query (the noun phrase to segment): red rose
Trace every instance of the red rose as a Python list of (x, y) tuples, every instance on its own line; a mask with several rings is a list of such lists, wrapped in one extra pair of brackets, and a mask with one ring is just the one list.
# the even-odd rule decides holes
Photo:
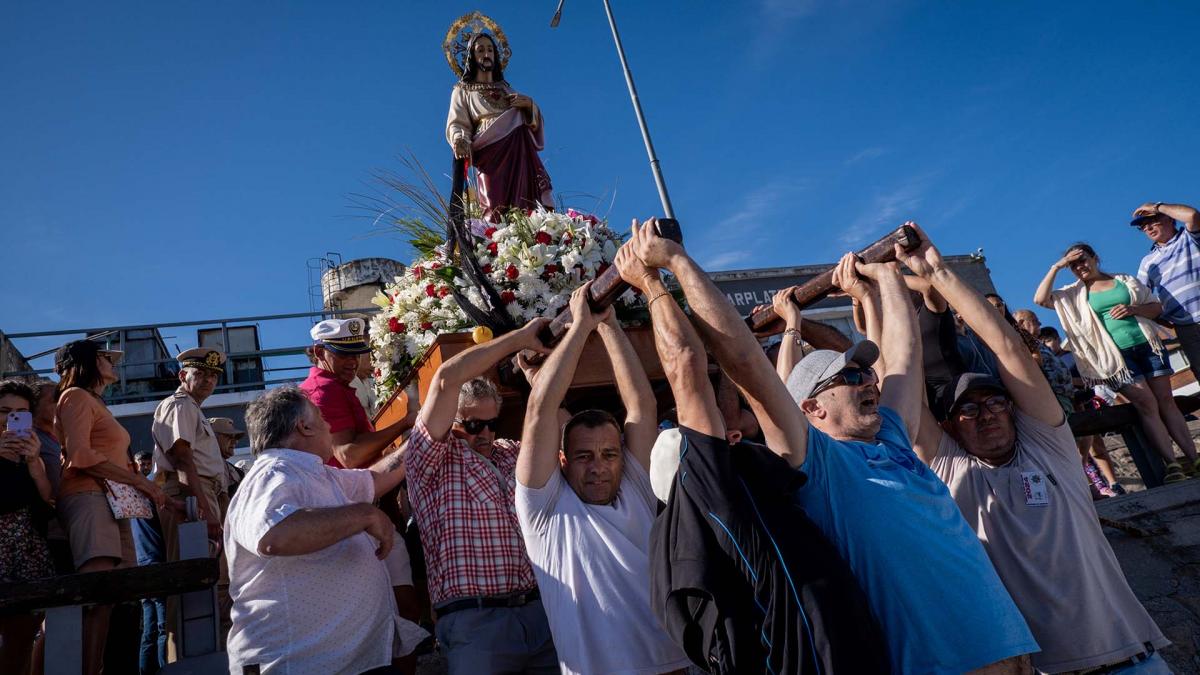
[(420, 324), (421, 329), (427, 331), (432, 329), (433, 328), (433, 324), (429, 321), (425, 321)]
[(504, 291), (499, 294), (501, 299), (504, 304), (510, 304), (516, 300), (515, 294), (510, 291)]
[(498, 254), (498, 245), (494, 242), (487, 244), (487, 250), (490, 255), (495, 256)]
[(551, 235), (548, 233), (543, 231), (539, 231), (535, 236), (536, 243), (546, 245), (550, 244), (552, 240)]
[(406, 326), (395, 317), (391, 317), (388, 321), (388, 327), (390, 332), (395, 333), (403, 332), (406, 330)]
[(425, 288), (425, 292), (427, 296), (431, 297), (435, 297), (436, 293), (435, 284), (428, 284)]
[(493, 266), (489, 263), (482, 266), (482, 272), (486, 275), (490, 275), (493, 271)]
[(438, 292), (438, 298), (444, 298), (450, 293), (450, 289), (447, 287), (442, 287)]
[(562, 237), (562, 244), (568, 244), (572, 241), (573, 237), (570, 232), (565, 232)]
[(505, 270), (505, 274), (508, 279), (513, 280), (517, 279), (519, 276), (519, 270), (515, 266), (510, 264)]
[(489, 227), (484, 230), (484, 238), (491, 239), (493, 235), (497, 232), (497, 228), (493, 227)]
[(548, 275), (552, 275), (558, 273), (560, 268), (555, 264), (551, 263), (544, 266), (544, 273)]
[(437, 262), (435, 262), (431, 264), (430, 269), (433, 270), (437, 270), (441, 268), (441, 264)]
[(381, 377), (381, 370), (377, 368), (377, 369), (374, 370), (374, 377), (377, 379)]

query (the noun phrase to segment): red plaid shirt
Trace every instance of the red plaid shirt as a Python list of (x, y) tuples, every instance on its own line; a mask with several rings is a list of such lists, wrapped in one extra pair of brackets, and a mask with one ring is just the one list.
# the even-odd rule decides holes
[(423, 422), (418, 420), (409, 439), (404, 457), (410, 498), (426, 557), (431, 601), (435, 605), (459, 598), (506, 595), (536, 588), (536, 581), (525, 547), (514, 505), (515, 467), (520, 443), (497, 438), (490, 462), (452, 434), (441, 440), (433, 440)]

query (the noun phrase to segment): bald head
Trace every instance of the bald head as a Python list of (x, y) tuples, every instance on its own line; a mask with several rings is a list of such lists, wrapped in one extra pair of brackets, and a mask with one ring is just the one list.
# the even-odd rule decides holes
[(1023, 309), (1015, 311), (1013, 316), (1019, 326), (1026, 331), (1035, 336), (1039, 335), (1041, 327), (1040, 321), (1034, 313), (1028, 309)]

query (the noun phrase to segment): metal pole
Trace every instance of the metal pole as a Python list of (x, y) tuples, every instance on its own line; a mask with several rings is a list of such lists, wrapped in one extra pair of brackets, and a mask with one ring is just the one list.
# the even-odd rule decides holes
[(611, 30), (639, 125), (649, 159), (656, 185), (664, 211), (666, 218), (676, 219), (661, 170), (659, 161), (656, 155), (630, 69), (628, 65), (609, 0), (604, 0), (604, 5)]

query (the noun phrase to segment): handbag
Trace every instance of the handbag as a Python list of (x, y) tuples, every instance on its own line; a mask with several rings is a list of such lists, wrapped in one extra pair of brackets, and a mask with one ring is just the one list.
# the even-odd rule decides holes
[(154, 514), (154, 508), (152, 502), (144, 495), (134, 487), (125, 483), (104, 479), (107, 500), (115, 518), (119, 520), (134, 518), (152, 518)]

